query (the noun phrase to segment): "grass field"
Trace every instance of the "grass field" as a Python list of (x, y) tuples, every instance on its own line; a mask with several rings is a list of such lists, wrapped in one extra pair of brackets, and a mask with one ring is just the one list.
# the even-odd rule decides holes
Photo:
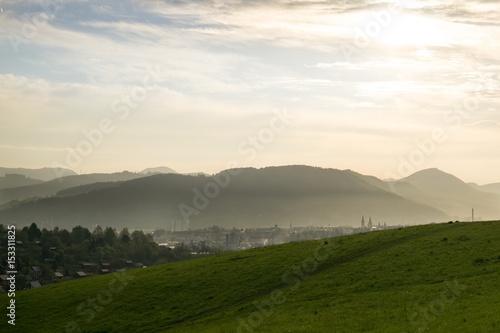
[(437, 224), (374, 232), (325, 240), (292, 243), (192, 260), (55, 284), (16, 293), (16, 327), (7, 324), (7, 294), (0, 295), (0, 303), (4, 313), (0, 325), (1, 332), (204, 332), (452, 332), (500, 332), (500, 222)]

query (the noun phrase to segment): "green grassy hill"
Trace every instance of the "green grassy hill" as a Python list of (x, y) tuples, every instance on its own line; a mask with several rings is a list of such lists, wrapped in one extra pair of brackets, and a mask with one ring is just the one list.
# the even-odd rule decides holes
[[(500, 222), (438, 224), (375, 232), (325, 240), (294, 243), (127, 271), (123, 273), (71, 281), (16, 293), (16, 328), (8, 327), (5, 313), (0, 326), (2, 332), (225, 332), (456, 332), (500, 332)], [(7, 296), (0, 295), (0, 307), (6, 312)]]

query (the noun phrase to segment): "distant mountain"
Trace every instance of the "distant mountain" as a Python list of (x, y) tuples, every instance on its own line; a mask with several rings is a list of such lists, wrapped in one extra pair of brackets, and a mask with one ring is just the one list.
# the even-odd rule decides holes
[(162, 166), (160, 167), (148, 168), (141, 171), (140, 173), (145, 175), (158, 174), (177, 174), (177, 172), (169, 167)]
[(76, 174), (73, 170), (61, 168), (46, 168), (36, 169), (14, 168), (6, 168), (0, 167), (0, 177), (6, 176), (4, 175), (9, 174), (14, 174), (23, 175), (30, 178), (42, 180), (47, 181), (63, 176), (76, 175)]
[(211, 175), (203, 172), (194, 172), (192, 173), (182, 173), (182, 175), (193, 176), (205, 176), (207, 177)]
[(30, 178), (24, 175), (16, 174), (6, 174), (5, 176), (1, 177), (0, 178), (0, 190), (6, 188), (25, 186), (39, 184), (44, 182), (43, 180)]
[(399, 224), (404, 223), (424, 223), (448, 220), (448, 216), (436, 208), (404, 198), (372, 184), (384, 182), (352, 172), (303, 166), (288, 166), (258, 169), (250, 168), (226, 170), (212, 177), (171, 174), (160, 174), (127, 181), (71, 196), (46, 198), (18, 204), (0, 212), (0, 224), (8, 221), (22, 225), (34, 222), (42, 226), (49, 221), (53, 226), (70, 227), (80, 224), (89, 227), (96, 224), (133, 228), (169, 228), (173, 220), (181, 221), (188, 216), (190, 228), (202, 228), (216, 225), (230, 227), (258, 227), (278, 225), (287, 226), (291, 223), (295, 226), (318, 225), (349, 225), (358, 226), (362, 215), (371, 216), (375, 223)]
[(420, 171), (398, 181), (388, 183), (391, 187), (393, 192), (406, 198), (439, 208), (449, 215), (459, 219), (470, 218), (472, 208), (475, 208), (476, 216), (485, 219), (494, 219), (500, 217), (500, 197), (498, 194), (488, 193), (483, 191), (483, 187), (477, 187), (466, 183), (454, 176), (434, 168)]
[[(105, 188), (114, 187), (118, 186), (123, 180), (119, 181), (97, 182), (78, 186), (67, 188), (59, 191), (53, 196), (60, 197), (66, 197), (89, 193), (93, 191)], [(136, 179), (135, 177), (131, 179)]]
[(495, 194), (500, 194), (500, 183), (492, 183), (494, 184), (489, 184), (481, 186), (480, 185), (480, 189), (486, 192), (497, 193)]
[[(143, 170), (139, 173), (146, 175), (163, 174), (179, 174), (179, 173), (169, 167), (161, 166), (162, 167), (148, 168)], [(194, 172), (192, 173), (182, 173), (182, 175), (195, 176), (209, 176), (209, 174), (202, 172)]]
[[(14, 200), (20, 201), (35, 197), (42, 198), (56, 195), (60, 191), (75, 187), (97, 183), (101, 183), (98, 185), (93, 185), (92, 190), (105, 187), (113, 186), (112, 182), (117, 182), (130, 180), (143, 177), (146, 175), (136, 173), (126, 172), (120, 172), (122, 173), (104, 174), (98, 174), (76, 175), (63, 177), (49, 181), (32, 185), (12, 188), (8, 188), (0, 190), (0, 204), (4, 204)], [(74, 194), (86, 193), (81, 187), (80, 190), (75, 190)]]
[(466, 191), (470, 191), (472, 187), (453, 175), (442, 171), (436, 168), (432, 168), (419, 171), (405, 178), (401, 179), (401, 181), (407, 182), (427, 192), (439, 194), (443, 194), (447, 196), (454, 195), (458, 192)]

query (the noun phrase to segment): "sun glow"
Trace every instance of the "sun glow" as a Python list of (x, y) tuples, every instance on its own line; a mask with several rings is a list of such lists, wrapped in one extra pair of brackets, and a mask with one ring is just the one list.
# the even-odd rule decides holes
[(418, 46), (422, 47), (429, 46), (450, 46), (451, 42), (450, 38), (445, 35), (441, 26), (441, 22), (437, 20), (413, 15), (402, 14), (394, 17), (390, 23), (381, 34), (379, 39), (381, 42), (396, 46)]

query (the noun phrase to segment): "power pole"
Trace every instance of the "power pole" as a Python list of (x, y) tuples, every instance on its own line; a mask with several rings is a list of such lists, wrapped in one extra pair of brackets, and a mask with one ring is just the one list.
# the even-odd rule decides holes
[(474, 222), (474, 208), (472, 208), (472, 222)]

